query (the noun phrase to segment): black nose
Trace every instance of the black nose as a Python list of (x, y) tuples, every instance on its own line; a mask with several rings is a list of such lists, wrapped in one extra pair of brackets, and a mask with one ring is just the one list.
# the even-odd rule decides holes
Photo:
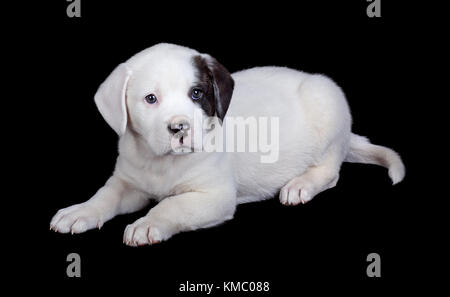
[(170, 133), (175, 134), (181, 131), (185, 132), (186, 131), (190, 129), (189, 123), (185, 122), (181, 122), (177, 123), (172, 123), (168, 125), (168, 129)]

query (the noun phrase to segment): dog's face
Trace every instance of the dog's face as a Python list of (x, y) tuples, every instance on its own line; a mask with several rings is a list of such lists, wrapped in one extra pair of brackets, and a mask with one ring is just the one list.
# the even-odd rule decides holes
[(212, 57), (184, 47), (168, 44), (158, 44), (136, 55), (117, 67), (100, 87), (94, 99), (101, 113), (110, 126), (121, 136), (127, 129), (132, 133), (144, 138), (153, 152), (158, 155), (198, 150), (202, 144), (197, 133), (205, 133), (206, 125), (201, 123), (208, 117), (218, 116), (222, 121), (229, 106), (233, 90), (234, 83), (228, 71)]

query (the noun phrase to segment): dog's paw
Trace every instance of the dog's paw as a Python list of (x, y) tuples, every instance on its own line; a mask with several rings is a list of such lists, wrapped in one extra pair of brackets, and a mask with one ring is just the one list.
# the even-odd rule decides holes
[(153, 225), (148, 217), (142, 217), (132, 224), (128, 225), (125, 230), (123, 238), (123, 242), (127, 245), (132, 246), (139, 246), (155, 244), (167, 239), (171, 237), (164, 234), (161, 229)]
[(298, 205), (300, 203), (304, 204), (309, 201), (313, 198), (313, 187), (299, 177), (293, 179), (280, 190), (279, 198), (281, 203), (288, 206), (294, 205)]
[(54, 230), (55, 232), (66, 233), (81, 233), (94, 228), (98, 228), (100, 229), (103, 223), (101, 217), (98, 212), (92, 207), (85, 203), (82, 203), (59, 210), (52, 219), (50, 225), (50, 230)]

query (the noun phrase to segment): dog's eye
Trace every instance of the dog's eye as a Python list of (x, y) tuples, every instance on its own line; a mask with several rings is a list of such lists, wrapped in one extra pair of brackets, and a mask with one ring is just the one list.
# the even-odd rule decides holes
[(195, 88), (192, 90), (191, 97), (193, 100), (197, 100), (201, 99), (203, 95), (203, 91), (202, 90), (198, 88)]
[(157, 98), (154, 94), (150, 94), (146, 96), (145, 97), (145, 101), (150, 104), (153, 104), (157, 102)]

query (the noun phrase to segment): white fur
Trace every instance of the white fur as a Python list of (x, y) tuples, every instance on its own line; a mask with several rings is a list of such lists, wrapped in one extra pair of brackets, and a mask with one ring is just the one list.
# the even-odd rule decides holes
[[(203, 152), (178, 155), (170, 154), (170, 134), (166, 128), (173, 118), (181, 115), (191, 120), (194, 112), (205, 113), (187, 97), (187, 90), (196, 79), (191, 58), (199, 53), (191, 49), (169, 44), (158, 44), (139, 53), (117, 68), (100, 87), (95, 97), (98, 108), (105, 119), (119, 135), (119, 155), (114, 173), (105, 185), (89, 201), (60, 210), (51, 220), (51, 229), (64, 233), (68, 232), (79, 233), (97, 227), (117, 215), (136, 211), (145, 207), (150, 199), (160, 201), (158, 205), (151, 209), (147, 215), (127, 227), (124, 234), (124, 243), (134, 246), (154, 243), (167, 239), (178, 232), (213, 226), (232, 218), (237, 204), (270, 198), (279, 192), (281, 202), (286, 205), (294, 205), (307, 202), (320, 192), (336, 185), (342, 161), (370, 163), (386, 166), (394, 183), (401, 181), (404, 175), (404, 167), (398, 155), (390, 149), (370, 144), (367, 139), (351, 133), (351, 115), (343, 92), (333, 81), (323, 75), (309, 74), (283, 67), (260, 67), (237, 72), (232, 75), (235, 82), (234, 92), (226, 117), (276, 117), (280, 119), (279, 160), (274, 163), (260, 163), (261, 153), (248, 152), (236, 153)], [(150, 93), (157, 94), (158, 104), (149, 105), (143, 98)]]

